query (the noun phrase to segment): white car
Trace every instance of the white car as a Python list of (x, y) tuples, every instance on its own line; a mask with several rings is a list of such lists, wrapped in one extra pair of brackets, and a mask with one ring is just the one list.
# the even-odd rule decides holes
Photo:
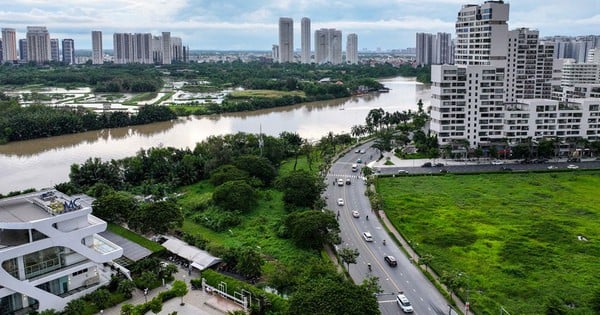
[(398, 304), (404, 313), (413, 313), (414, 311), (412, 306), (410, 302), (406, 297), (404, 294), (399, 294), (398, 296), (397, 294), (396, 300)]
[(500, 160), (494, 160), (490, 163), (493, 165), (500, 165), (504, 164), (504, 162)]
[(337, 201), (338, 206), (344, 206), (344, 200), (341, 198), (340, 197)]
[(552, 165), (551, 165), (546, 168), (551, 170), (552, 169), (556, 169), (559, 167)]
[(360, 213), (358, 211), (354, 210), (352, 213), (352, 215), (354, 218), (358, 218), (360, 217)]
[(567, 166), (568, 169), (577, 169), (580, 167), (576, 165), (571, 165), (573, 164)]
[(406, 170), (401, 169), (396, 172), (399, 174), (408, 174), (408, 171)]
[(373, 242), (373, 238), (371, 234), (368, 232), (363, 232), (362, 237), (363, 235), (364, 240), (367, 242)]

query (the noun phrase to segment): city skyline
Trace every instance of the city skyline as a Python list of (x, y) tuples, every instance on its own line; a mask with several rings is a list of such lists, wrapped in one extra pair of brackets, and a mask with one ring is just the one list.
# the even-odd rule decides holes
[[(26, 25), (45, 25), (54, 38), (71, 38), (75, 40), (78, 49), (92, 49), (90, 34), (91, 30), (99, 30), (108, 35), (118, 32), (143, 32), (158, 33), (168, 28), (173, 36), (182, 37), (192, 50), (259, 50), (268, 51), (277, 40), (279, 16), (287, 16), (294, 19), (294, 37), (300, 39), (300, 21), (302, 17), (310, 17), (312, 29), (329, 28), (343, 29), (345, 33), (357, 33), (360, 37), (359, 50), (384, 50), (414, 47), (415, 32), (443, 32), (454, 33), (455, 14), (468, 0), (379, 0), (366, 3), (350, 0), (344, 2), (318, 3), (314, 1), (263, 1), (259, 4), (245, 1), (233, 1), (225, 2), (207, 1), (200, 3), (184, 0), (171, 0), (167, 6), (160, 0), (137, 2), (121, 0), (89, 1), (84, 2), (69, 0), (58, 3), (15, 0), (8, 9), (0, 12), (0, 27), (16, 29), (18, 39), (25, 37)], [(511, 1), (511, 25), (538, 29), (541, 37), (555, 35), (583, 35), (596, 34), (600, 21), (600, 2), (578, 6), (564, 1), (552, 0), (548, 1)], [(103, 43), (104, 49), (110, 49), (112, 45), (106, 35)], [(298, 51), (301, 45), (296, 45), (294, 50)]]

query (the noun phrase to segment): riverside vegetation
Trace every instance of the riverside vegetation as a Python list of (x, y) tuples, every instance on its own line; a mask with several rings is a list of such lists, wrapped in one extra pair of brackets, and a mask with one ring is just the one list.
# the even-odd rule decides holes
[[(254, 110), (295, 104), (312, 101), (346, 97), (360, 89), (375, 90), (383, 87), (375, 78), (401, 75), (414, 76), (426, 80), (427, 68), (413, 68), (407, 65), (396, 67), (389, 64), (367, 65), (317, 65), (279, 64), (235, 61), (230, 63), (177, 64), (158, 68), (148, 65), (113, 65), (93, 66), (89, 65), (65, 66), (54, 64), (43, 67), (32, 65), (15, 66), (5, 65), (0, 66), (0, 85), (3, 91), (17, 91), (21, 89), (32, 89), (31, 94), (24, 94), (19, 97), (9, 97), (0, 91), (0, 143), (67, 134), (72, 133), (168, 120), (184, 115), (203, 115)], [(40, 103), (56, 97), (35, 92), (42, 87), (60, 87), (68, 89), (80, 87), (90, 87), (94, 93), (107, 93), (104, 99), (121, 98), (124, 93), (141, 93), (122, 103), (126, 105), (135, 105), (140, 101), (149, 100), (156, 96), (158, 91), (165, 87), (165, 82), (180, 81), (188, 82), (181, 90), (200, 91), (221, 91), (228, 88), (242, 88), (246, 91), (227, 94), (220, 103), (209, 101), (203, 104), (193, 100), (185, 104), (170, 104), (164, 101), (174, 93), (168, 93), (152, 105), (169, 105), (159, 109), (151, 108), (136, 115), (118, 111), (110, 111), (97, 114), (90, 109), (75, 104), (71, 106), (57, 105), (45, 106)], [(21, 105), (22, 101), (34, 102), (29, 106)], [(326, 77), (328, 82), (318, 82)]]
[(428, 265), (441, 276), (441, 280), (465, 301), (469, 298), (471, 309), (477, 314), (495, 314), (502, 307), (513, 314), (591, 314), (600, 312), (600, 265), (598, 261), (600, 246), (597, 237), (600, 226), (598, 205), (600, 201), (597, 188), (600, 184), (600, 171), (578, 172), (565, 172), (461, 175), (403, 177), (399, 178), (378, 178), (377, 189), (387, 216), (421, 256), (427, 257)]
[[(241, 133), (210, 138), (196, 145), (195, 149), (155, 148), (141, 151), (135, 156), (120, 160), (104, 161), (96, 158), (71, 167), (70, 182), (57, 185), (57, 189), (70, 194), (83, 191), (97, 198), (93, 205), (94, 214), (112, 223), (124, 225), (139, 233), (147, 235), (170, 233), (223, 259), (221, 271), (245, 281), (247, 286), (269, 287), (288, 297), (287, 299), (255, 289), (249, 289), (265, 302), (253, 305), (253, 314), (296, 314), (299, 310), (324, 311), (329, 314), (379, 314), (377, 301), (373, 294), (378, 289), (371, 284), (355, 285), (336, 269), (323, 250), (323, 244), (339, 244), (338, 225), (331, 211), (321, 212), (324, 202), (320, 196), (324, 188), (323, 179), (319, 175), (336, 152), (352, 143), (352, 137), (346, 134), (325, 136), (318, 144), (311, 144), (294, 133), (284, 132), (278, 137), (262, 136), (262, 151), (259, 145), (260, 136)], [(228, 277), (212, 275), (211, 281), (227, 281), (232, 288), (242, 285), (236, 280)], [(142, 273), (143, 281), (145, 285), (156, 282), (151, 273)], [(150, 201), (140, 202), (133, 195), (151, 195)], [(340, 309), (339, 302), (347, 306)], [(332, 301), (331, 296), (340, 297)]]

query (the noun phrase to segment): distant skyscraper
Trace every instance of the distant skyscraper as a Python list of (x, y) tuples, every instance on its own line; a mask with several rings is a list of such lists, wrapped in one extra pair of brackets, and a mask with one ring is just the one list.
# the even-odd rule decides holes
[(113, 33), (113, 48), (114, 64), (126, 64), (132, 62), (133, 48), (132, 38), (131, 34), (127, 33)]
[(152, 52), (152, 34), (148, 33), (137, 33), (131, 35), (132, 41), (132, 52), (133, 52), (131, 60), (127, 62), (139, 63), (144, 64), (148, 64), (153, 63)]
[(433, 41), (432, 64), (451, 64), (451, 58), (452, 46), (451, 33), (443, 33), (439, 32), (434, 36)]
[(163, 56), (162, 60), (162, 64), (171, 64), (173, 57), (172, 58), (171, 36), (170, 32), (162, 32), (162, 39), (161, 37), (162, 43), (162, 52)]
[(293, 42), (293, 19), (291, 18), (281, 17), (279, 20), (279, 62), (284, 63), (289, 62), (293, 62), (294, 59), (293, 56), (294, 47)]
[(346, 62), (350, 64), (357, 64), (358, 62), (358, 39), (357, 34), (353, 33), (352, 33), (347, 36), (346, 49)]
[(172, 59), (175, 61), (179, 62), (183, 62), (184, 61), (184, 57), (182, 39), (179, 37), (171, 37), (172, 53)]
[(301, 20), (301, 63), (310, 63), (311, 59), (311, 20), (304, 16)]
[(14, 28), (2, 28), (2, 58), (3, 62), (13, 61), (17, 61), (17, 49), (16, 36), (16, 32)]
[(66, 64), (75, 64), (75, 57), (74, 50), (75, 52), (74, 45), (74, 40), (72, 39), (63, 39), (62, 42), (62, 61)]
[(319, 64), (329, 63), (334, 64), (338, 64), (342, 63), (342, 33), (340, 30), (332, 29), (321, 29), (316, 31), (315, 32), (315, 62)]
[(103, 64), (103, 51), (102, 36), (102, 32), (100, 31), (92, 31), (92, 64)]
[(416, 61), (417, 65), (427, 65), (432, 63), (432, 53), (433, 39), (433, 35), (428, 33), (416, 33)]
[(3, 62), (3, 42), (0, 38), (0, 62)]
[(51, 54), (51, 61), (54, 61), (59, 62), (60, 60), (60, 54), (59, 41), (57, 38), (53, 38), (50, 40)]
[(279, 59), (279, 46), (274, 44), (272, 46), (272, 57), (273, 61), (278, 61)]
[(28, 60), (27, 49), (28, 51), (27, 39), (19, 39), (19, 58), (21, 62), (27, 62)]
[(50, 35), (45, 27), (39, 26), (28, 26), (27, 29), (26, 40), (27, 38), (27, 60), (42, 63), (50, 60), (51, 55), (50, 54), (51, 48), (50, 39)]

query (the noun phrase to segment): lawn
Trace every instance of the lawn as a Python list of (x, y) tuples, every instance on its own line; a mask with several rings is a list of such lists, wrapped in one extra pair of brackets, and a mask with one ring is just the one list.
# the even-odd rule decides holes
[(592, 314), (591, 301), (600, 288), (600, 171), (585, 172), (538, 173), (428, 176), (380, 178), (377, 183), (377, 190), (383, 200), (386, 213), (395, 226), (420, 253), (433, 255), (431, 267), (441, 274), (461, 275), (464, 284), (458, 293), (464, 298), (468, 288), (471, 308), (479, 314), (496, 314), (502, 305), (511, 314), (545, 314), (547, 299), (556, 297), (572, 305), (567, 314)]
[(233, 99), (259, 98), (280, 98), (284, 96), (297, 96), (304, 97), (305, 93), (301, 91), (289, 91), (267, 90), (245, 90), (241, 91), (235, 91), (229, 94), (229, 97)]
[(108, 223), (107, 230), (129, 240), (138, 244), (150, 250), (154, 253), (164, 250), (163, 246), (140, 235), (127, 229), (112, 223)]

